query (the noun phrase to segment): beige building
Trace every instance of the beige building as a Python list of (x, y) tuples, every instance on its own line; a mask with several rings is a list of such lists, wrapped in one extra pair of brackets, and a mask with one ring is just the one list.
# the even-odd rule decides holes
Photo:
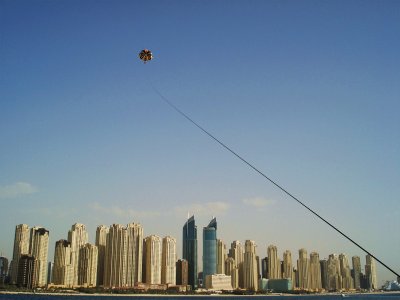
[(129, 223), (126, 228), (127, 239), (126, 256), (126, 279), (125, 286), (132, 287), (138, 282), (142, 282), (142, 274), (143, 252), (143, 228), (140, 224), (136, 223)]
[(10, 275), (12, 284), (16, 284), (17, 280), (18, 269), (19, 259), (23, 254), (29, 254), (29, 248), (30, 230), (29, 226), (25, 224), (21, 224), (16, 226), (15, 231), (14, 245), (13, 252), (13, 256), (12, 260), (10, 264)]
[(217, 269), (216, 267), (217, 274), (225, 274), (225, 262), (227, 257), (226, 246), (224, 242), (220, 239), (217, 239)]
[(231, 280), (231, 276), (223, 274), (215, 274), (211, 275), (207, 275), (205, 279), (205, 288), (209, 290), (219, 291), (223, 290), (230, 291), (232, 290)]
[(81, 247), (88, 243), (88, 235), (85, 224), (76, 223), (72, 225), (72, 226), (68, 233), (68, 240), (71, 245), (71, 255), (72, 277), (72, 286), (78, 286), (79, 255), (79, 251)]
[(282, 278), (288, 279), (292, 279), (292, 285), (294, 288), (295, 284), (295, 280), (294, 276), (292, 258), (291, 251), (287, 250), (283, 253), (283, 271)]
[(248, 290), (258, 291), (258, 278), (257, 269), (256, 250), (256, 246), (255, 242), (250, 240), (246, 240), (245, 245), (245, 249), (243, 266), (244, 280), (244, 288)]
[(315, 252), (310, 253), (310, 259), (309, 278), (310, 276), (309, 287), (310, 289), (315, 291), (319, 291), (322, 289), (321, 274), (321, 268), (320, 263), (319, 254)]
[(161, 275), (161, 283), (163, 284), (176, 285), (176, 261), (177, 257), (176, 252), (176, 239), (169, 236), (165, 236), (162, 241), (162, 252)]
[(330, 254), (327, 262), (328, 272), (328, 282), (327, 286), (329, 291), (338, 291), (342, 289), (342, 279), (339, 260), (336, 254)]
[(239, 242), (241, 241), (234, 241), (231, 243), (231, 247), (229, 251), (229, 257), (233, 258), (235, 264), (234, 268), (238, 269), (237, 270), (237, 274), (238, 286), (240, 288), (244, 288), (244, 271), (243, 267), (244, 259), (244, 252), (243, 245)]
[(95, 245), (97, 246), (98, 250), (97, 274), (97, 286), (103, 286), (104, 276), (105, 255), (107, 240), (107, 236), (109, 229), (106, 225), (101, 225), (97, 227), (96, 232), (96, 238)]
[(310, 276), (309, 267), (310, 265), (309, 260), (307, 256), (307, 250), (303, 248), (299, 250), (299, 258), (297, 262), (298, 286), (301, 289), (308, 290), (310, 287)]
[(59, 285), (63, 286), (68, 287), (72, 286), (72, 277), (71, 254), (71, 247), (70, 243), (66, 240), (60, 240), (56, 242), (55, 246), (54, 259), (54, 263), (52, 271), (52, 283), (55, 285)]
[(278, 257), (277, 247), (273, 245), (269, 245), (267, 249), (268, 265), (268, 279), (280, 279), (281, 277), (281, 268), (280, 261)]
[(342, 289), (347, 290), (355, 289), (354, 288), (354, 281), (351, 275), (351, 271), (349, 263), (349, 261), (346, 255), (342, 253), (339, 256), (340, 269), (342, 278)]
[(354, 272), (354, 288), (358, 290), (361, 288), (360, 282), (361, 272), (361, 264), (360, 257), (358, 256), (353, 256), (352, 259), (352, 264)]
[(98, 250), (97, 246), (88, 243), (80, 248), (79, 253), (79, 261), (78, 282), (79, 286), (90, 287), (95, 287), (97, 284), (97, 270), (98, 254)]
[(161, 284), (161, 273), (162, 251), (162, 241), (160, 237), (155, 235), (152, 235), (145, 238), (145, 279), (146, 284)]
[(378, 284), (377, 280), (376, 267), (375, 260), (372, 256), (368, 255), (366, 255), (366, 259), (365, 272), (366, 276), (368, 276), (370, 280), (370, 284), (372, 289), (378, 289)]
[(31, 229), (30, 240), (30, 254), (35, 258), (36, 262), (35, 270), (34, 275), (34, 287), (45, 287), (47, 283), (48, 259), (49, 231), (44, 228), (40, 227), (34, 227)]
[(235, 289), (239, 288), (239, 272), (237, 266), (236, 268), (235, 260), (231, 257), (227, 257), (227, 258), (225, 261), (225, 275), (231, 276), (231, 285), (233, 289)]

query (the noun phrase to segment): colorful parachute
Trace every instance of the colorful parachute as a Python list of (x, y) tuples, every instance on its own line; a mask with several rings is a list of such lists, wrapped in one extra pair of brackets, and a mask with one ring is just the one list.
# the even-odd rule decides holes
[(139, 54), (139, 58), (145, 63), (148, 61), (152, 60), (153, 56), (152, 57), (152, 52), (150, 50), (146, 49), (142, 50)]

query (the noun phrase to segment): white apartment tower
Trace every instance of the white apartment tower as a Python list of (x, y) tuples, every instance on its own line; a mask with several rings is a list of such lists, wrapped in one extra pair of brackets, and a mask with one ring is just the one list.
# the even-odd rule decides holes
[(225, 262), (227, 257), (226, 250), (226, 246), (224, 242), (220, 239), (217, 239), (217, 270), (216, 268), (217, 274), (225, 274)]
[(79, 251), (81, 247), (88, 243), (88, 234), (86, 230), (86, 226), (79, 223), (75, 223), (71, 228), (68, 233), (68, 240), (71, 245), (71, 255), (72, 277), (72, 286), (78, 286), (78, 282), (79, 256)]
[(142, 274), (143, 252), (143, 229), (141, 225), (137, 223), (131, 223), (126, 226), (127, 239), (126, 256), (126, 281), (125, 285), (129, 287), (133, 287), (136, 282), (142, 282)]
[(176, 285), (176, 262), (177, 258), (176, 253), (176, 239), (169, 236), (165, 236), (162, 241), (162, 254), (161, 277), (161, 283), (165, 284)]
[(315, 291), (318, 290), (318, 291), (322, 289), (321, 274), (321, 269), (320, 265), (319, 254), (313, 251), (310, 255), (310, 261), (309, 278), (310, 276), (309, 288)]
[(237, 240), (231, 243), (231, 248), (229, 252), (229, 257), (233, 258), (235, 263), (235, 267), (238, 271), (237, 270), (238, 276), (237, 278), (238, 282), (238, 287), (243, 288), (244, 288), (243, 264), (244, 260), (244, 250), (242, 244)]
[(366, 261), (365, 270), (365, 274), (369, 277), (370, 283), (372, 289), (378, 289), (378, 284), (377, 280), (376, 267), (375, 260), (372, 256), (368, 255), (366, 255)]
[(162, 250), (162, 241), (160, 237), (155, 235), (150, 236), (145, 238), (145, 248), (146, 246), (145, 255), (145, 265), (146, 283), (151, 284), (161, 284), (161, 272)]
[(307, 250), (303, 248), (299, 250), (299, 258), (297, 262), (298, 269), (298, 287), (301, 289), (308, 290), (310, 287), (310, 280), (309, 267), (310, 265), (309, 260), (307, 256)]

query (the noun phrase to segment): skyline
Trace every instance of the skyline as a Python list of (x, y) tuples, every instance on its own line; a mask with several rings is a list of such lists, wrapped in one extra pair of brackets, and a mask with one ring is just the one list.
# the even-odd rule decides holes
[[(0, 8), (0, 100), (0, 226), (0, 251), (10, 258), (14, 224), (50, 225), (50, 241), (54, 244), (53, 236), (66, 238), (65, 228), (78, 221), (84, 223), (92, 234), (99, 224), (140, 222), (149, 233), (170, 234), (180, 239), (180, 229), (173, 225), (174, 221), (185, 217), (188, 211), (195, 214), (198, 224), (205, 225), (214, 214), (222, 225), (217, 234), (227, 240), (256, 240), (261, 246), (275, 244), (280, 249), (304, 248), (318, 251), (321, 257), (328, 257), (329, 251), (361, 254), (359, 250), (263, 180), (162, 103), (152, 89), (152, 85), (212, 133), (396, 271), (400, 273), (400, 241), (390, 235), (400, 224), (400, 212), (398, 201), (400, 174), (399, 98), (400, 66), (399, 17), (400, 3), (393, 1), (325, 1), (251, 1), (245, 5), (240, 1), (195, 1), (184, 5), (179, 1), (145, 3), (84, 1), (84, 2), (0, 1)], [(136, 56), (144, 48), (151, 49), (155, 58), (144, 66)], [(394, 279), (393, 275), (377, 265), (379, 281)]]

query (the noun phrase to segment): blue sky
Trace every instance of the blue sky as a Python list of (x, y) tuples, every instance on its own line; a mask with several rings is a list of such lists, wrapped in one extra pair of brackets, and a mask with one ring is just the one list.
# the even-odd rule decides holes
[[(258, 246), (258, 254), (264, 258), (268, 244), (276, 244), (280, 257), (285, 249), (292, 250), (295, 259), (300, 248), (319, 252), (321, 258), (344, 251), (348, 256), (359, 255), (365, 264), (363, 253), (243, 164), (163, 103), (155, 92), (153, 86), (208, 130), (272, 178), (393, 268), (400, 273), (400, 241), (395, 233), (400, 224), (400, 117), (400, 3), (395, 1), (56, 1), (22, 1), (0, 0), (0, 223), (0, 251), (11, 258), (15, 224), (43, 225), (51, 232), (49, 260), (53, 259), (54, 242), (67, 236), (67, 231), (74, 222), (87, 224), (92, 243), (96, 226), (100, 224), (139, 222), (144, 226), (145, 234), (171, 235), (176, 237), (181, 252), (181, 230), (188, 212), (195, 214), (199, 232), (216, 215), (218, 223), (218, 234), (228, 245), (234, 240), (254, 239)], [(145, 65), (136, 56), (143, 47), (153, 50), (154, 60)], [(379, 282), (395, 276), (378, 266)]]

